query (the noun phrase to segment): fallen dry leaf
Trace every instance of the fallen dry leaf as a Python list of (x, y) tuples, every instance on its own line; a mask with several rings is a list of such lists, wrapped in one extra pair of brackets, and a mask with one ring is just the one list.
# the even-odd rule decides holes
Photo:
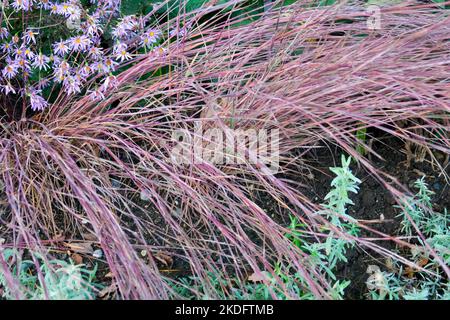
[(79, 265), (83, 263), (83, 259), (82, 256), (76, 253), (73, 253), (71, 256), (71, 258), (77, 266), (78, 265)]
[[(412, 278), (416, 275), (414, 274), (420, 271), (420, 269), (419, 268), (407, 266), (404, 271), (404, 273), (408, 278)], [(429, 259), (425, 257), (423, 257), (417, 261), (417, 266), (421, 268), (427, 265), (429, 261)]]
[(111, 285), (103, 289), (98, 293), (98, 297), (101, 299), (108, 299), (109, 297), (117, 292), (117, 286), (114, 284)]
[(83, 233), (82, 236), (84, 240), (89, 241), (97, 242), (98, 240), (96, 236), (94, 235), (96, 234), (88, 233)]
[(59, 233), (55, 235), (52, 239), (53, 241), (57, 242), (61, 242), (65, 240), (65, 236), (61, 233)]
[(263, 272), (260, 273), (254, 273), (248, 277), (248, 280), (255, 283), (258, 282), (262, 282), (268, 279), (265, 273)]
[(162, 252), (158, 252), (155, 254), (155, 258), (162, 263), (167, 267), (171, 267), (173, 265), (173, 261), (172, 257), (171, 257), (167, 254)]
[(92, 254), (94, 250), (93, 249), (90, 243), (81, 243), (83, 242), (77, 243), (69, 243), (65, 242), (64, 245), (70, 250), (77, 253)]
[(374, 265), (369, 265), (366, 271), (370, 276), (368, 278), (366, 282), (366, 285), (369, 290), (378, 290), (381, 296), (385, 294), (386, 283), (386, 280), (384, 276), (379, 267), (380, 266)]
[(417, 272), (417, 270), (416, 269), (409, 266), (407, 266), (404, 271), (404, 273), (407, 277), (411, 279), (412, 278), (414, 277), (415, 272)]
[(388, 270), (392, 272), (396, 270), (395, 269), (394, 263), (392, 259), (388, 257), (387, 259), (386, 257), (386, 262), (385, 264)]
[(427, 265), (429, 261), (429, 259), (424, 257), (420, 259), (417, 263), (419, 267), (423, 267)]
[(368, 265), (366, 272), (367, 273), (370, 275), (376, 273), (380, 273), (381, 271), (379, 266), (375, 265)]

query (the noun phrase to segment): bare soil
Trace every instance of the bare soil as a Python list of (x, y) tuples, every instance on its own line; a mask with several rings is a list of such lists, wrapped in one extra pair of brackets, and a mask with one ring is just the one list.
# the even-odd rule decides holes
[[(422, 162), (411, 161), (410, 166), (407, 168), (406, 156), (403, 142), (390, 138), (385, 140), (381, 137), (374, 143), (373, 148), (384, 160), (373, 158), (372, 162), (376, 167), (397, 178), (399, 182), (406, 186), (414, 193), (413, 183), (424, 175), (430, 189), (435, 193), (432, 200), (435, 212), (443, 212), (445, 208), (450, 209), (450, 186), (439, 169), (431, 164), (429, 156)], [(371, 224), (370, 227), (389, 235), (400, 235), (399, 229), (400, 225), (399, 210), (394, 207), (396, 203), (393, 196), (376, 179), (360, 168), (354, 165), (353, 171), (358, 178), (362, 180), (358, 194), (352, 198), (355, 204), (349, 207), (349, 214), (356, 219), (367, 220), (379, 220), (382, 214), (386, 222)], [(369, 276), (366, 272), (368, 265), (373, 264), (379, 265), (383, 269), (386, 263), (386, 259), (375, 253), (356, 247), (346, 253), (348, 262), (338, 266), (337, 274), (339, 278), (351, 280), (351, 284), (346, 290), (346, 299), (364, 299), (367, 291), (365, 282)], [(311, 183), (311, 194), (317, 202), (321, 202), (329, 191), (332, 175), (325, 170), (320, 173), (315, 173)], [(338, 149), (331, 152), (325, 150), (317, 154), (317, 163), (316, 167), (324, 169), (340, 165), (340, 154)], [(396, 249), (396, 245), (391, 241), (381, 241), (377, 244), (391, 250)], [(362, 238), (375, 235), (362, 229)], [(445, 162), (445, 154), (434, 154), (439, 159)], [(447, 164), (446, 173), (450, 176), (450, 165)]]

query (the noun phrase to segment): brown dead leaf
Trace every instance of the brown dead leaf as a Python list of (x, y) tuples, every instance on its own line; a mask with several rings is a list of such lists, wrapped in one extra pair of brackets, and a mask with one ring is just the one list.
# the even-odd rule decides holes
[(155, 254), (155, 258), (167, 267), (171, 267), (173, 265), (173, 261), (172, 257), (171, 257), (167, 254), (162, 252), (158, 252)]
[[(419, 268), (407, 266), (405, 269), (404, 274), (409, 278), (413, 278), (415, 274), (416, 273), (420, 271), (420, 269)], [(425, 257), (423, 257), (417, 261), (417, 266), (421, 268), (427, 265), (429, 261), (429, 259)]]
[(94, 250), (93, 249), (90, 243), (81, 243), (83, 242), (75, 243), (71, 243), (65, 242), (64, 245), (70, 250), (77, 253), (88, 254), (92, 254)]
[(405, 275), (409, 278), (413, 278), (415, 273), (418, 271), (416, 269), (409, 266), (407, 266), (404, 271)]
[(267, 277), (265, 273), (263, 272), (259, 273), (254, 273), (248, 277), (248, 280), (255, 283), (258, 282), (264, 282), (262, 281), (267, 280)]
[(79, 265), (83, 263), (83, 259), (82, 256), (76, 253), (74, 253), (71, 255), (71, 259), (74, 261), (75, 265)]
[(424, 257), (420, 259), (417, 263), (419, 267), (423, 267), (427, 265), (429, 261), (429, 259)]
[(387, 259), (386, 257), (386, 262), (385, 264), (388, 270), (392, 272), (396, 270), (395, 269), (394, 263), (392, 259), (388, 257)]
[(99, 292), (98, 295), (99, 298), (104, 300), (110, 298), (112, 294), (113, 295), (116, 294), (117, 290), (117, 286), (115, 284), (109, 285), (111, 286), (106, 287)]
[(97, 242), (98, 240), (98, 239), (94, 234), (90, 233), (83, 233), (82, 236), (84, 240), (89, 241)]

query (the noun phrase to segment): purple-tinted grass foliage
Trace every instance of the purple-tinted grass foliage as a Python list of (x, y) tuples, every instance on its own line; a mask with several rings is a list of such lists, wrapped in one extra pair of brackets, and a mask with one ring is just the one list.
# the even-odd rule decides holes
[[(246, 18), (227, 14), (230, 4), (213, 4), (189, 13), (181, 12), (176, 18), (160, 23), (189, 26), (178, 41), (165, 42), (165, 51), (143, 55), (129, 62), (129, 68), (117, 75), (115, 87), (106, 93), (104, 99), (94, 101), (88, 96), (65, 96), (63, 91), (55, 102), (42, 112), (22, 121), (0, 124), (0, 176), (8, 210), (2, 221), (11, 236), (11, 241), (2, 245), (43, 252), (55, 247), (54, 236), (63, 232), (67, 239), (80, 240), (85, 233), (95, 234), (122, 297), (128, 299), (165, 299), (172, 295), (171, 288), (164, 280), (168, 274), (158, 270), (156, 254), (163, 251), (188, 264), (192, 274), (204, 280), (204, 288), (211, 298), (215, 298), (215, 289), (208, 279), (208, 271), (220, 272), (231, 286), (242, 286), (249, 275), (266, 271), (273, 273), (274, 263), (282, 261), (291, 265), (304, 279), (303, 288), (318, 298), (330, 298), (331, 285), (322, 274), (310, 266), (309, 257), (286, 238), (287, 226), (265, 211), (255, 200), (256, 191), (269, 197), (285, 216), (295, 216), (306, 225), (305, 236), (309, 241), (321, 241), (320, 227), (325, 225), (338, 235), (356, 241), (360, 245), (412, 265), (404, 258), (382, 247), (370, 238), (357, 238), (341, 233), (315, 212), (320, 208), (303, 194), (301, 185), (284, 177), (300, 173), (292, 168), (306, 168), (310, 165), (292, 152), (299, 150), (304, 154), (323, 145), (336, 145), (354, 158), (398, 198), (408, 192), (395, 178), (377, 169), (355, 149), (361, 143), (355, 134), (359, 128), (373, 128), (431, 150), (449, 153), (450, 69), (450, 18), (445, 11), (429, 5), (402, 4), (382, 8), (382, 29), (367, 30), (368, 14), (364, 6), (344, 2), (328, 7), (305, 6), (310, 1), (300, 1), (295, 4), (255, 14), (259, 19), (238, 23)], [(229, 128), (231, 121), (236, 129), (278, 129), (280, 133), (280, 173), (272, 174), (264, 166), (250, 163), (220, 165), (207, 163), (178, 166), (172, 162), (172, 132), (183, 129), (191, 130), (196, 121), (201, 121), (204, 127)], [(396, 237), (373, 230), (379, 238), (411, 246)], [(0, 254), (0, 266), (14, 289), (14, 280)], [(149, 261), (145, 262), (138, 252), (147, 249)], [(376, 151), (366, 146), (372, 157), (379, 157)], [(285, 289), (289, 299), (298, 297)], [(148, 202), (138, 199), (144, 192)], [(449, 275), (448, 267), (441, 261), (443, 269)], [(349, 19), (353, 23), (338, 23)]]

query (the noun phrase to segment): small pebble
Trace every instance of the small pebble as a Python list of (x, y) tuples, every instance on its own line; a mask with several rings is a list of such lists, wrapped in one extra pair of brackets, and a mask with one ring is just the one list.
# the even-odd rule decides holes
[(433, 184), (433, 189), (437, 191), (439, 191), (441, 188), (441, 186), (439, 182), (437, 182)]
[(6, 241), (4, 238), (0, 238), (0, 244), (4, 244)]
[(93, 252), (93, 257), (97, 258), (98, 259), (102, 258), (103, 257), (103, 253), (101, 249), (98, 249)]
[(119, 188), (121, 187), (121, 183), (117, 180), (113, 179), (111, 179), (111, 183), (113, 188)]
[(140, 192), (140, 199), (143, 201), (149, 201), (150, 199), (150, 198), (147, 191), (144, 190)]
[(147, 255), (147, 251), (146, 250), (142, 250), (140, 253), (142, 257), (146, 257)]

